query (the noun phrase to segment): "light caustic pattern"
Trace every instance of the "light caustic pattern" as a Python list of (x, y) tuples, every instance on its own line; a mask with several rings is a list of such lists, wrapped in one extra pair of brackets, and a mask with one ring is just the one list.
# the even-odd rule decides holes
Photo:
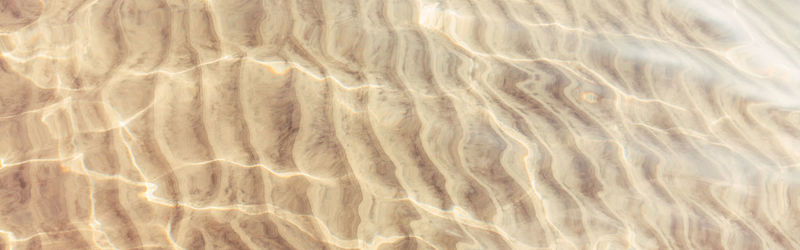
[(0, 249), (676, 249), (800, 249), (800, 75), (800, 4), (789, 0), (564, 0), (250, 0), (5, 0), (0, 15)]

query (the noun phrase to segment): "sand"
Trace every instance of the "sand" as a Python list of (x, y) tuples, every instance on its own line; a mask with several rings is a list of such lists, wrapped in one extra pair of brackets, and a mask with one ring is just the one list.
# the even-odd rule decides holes
[(0, 249), (724, 249), (800, 249), (800, 25), (800, 4), (791, 0), (566, 0), (562, 1), (496, 0), (1, 0), (0, 13)]

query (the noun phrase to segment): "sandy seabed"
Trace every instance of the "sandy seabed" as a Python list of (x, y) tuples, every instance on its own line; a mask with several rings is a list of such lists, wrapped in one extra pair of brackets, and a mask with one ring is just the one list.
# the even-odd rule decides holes
[(0, 0), (0, 249), (656, 249), (799, 249), (800, 245), (800, 17), (800, 2), (787, 0), (297, 0)]

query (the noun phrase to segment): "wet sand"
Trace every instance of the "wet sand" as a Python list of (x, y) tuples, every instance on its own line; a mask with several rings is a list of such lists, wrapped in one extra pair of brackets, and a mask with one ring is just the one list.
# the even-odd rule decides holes
[(795, 249), (800, 248), (800, 25), (800, 4), (790, 0), (602, 0), (539, 1), (535, 0), (46, 0), (1, 0), (0, 15), (0, 249)]

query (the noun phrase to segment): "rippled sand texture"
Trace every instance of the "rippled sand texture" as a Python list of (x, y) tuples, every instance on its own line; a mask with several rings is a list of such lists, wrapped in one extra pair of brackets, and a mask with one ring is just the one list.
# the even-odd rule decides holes
[(800, 35), (800, 3), (790, 0), (675, 1), (607, 0), (441, 0), (193, 0), (57, 1), (1, 0), (0, 19), (0, 249), (526, 249), (619, 249), (632, 247), (644, 249), (800, 249)]

